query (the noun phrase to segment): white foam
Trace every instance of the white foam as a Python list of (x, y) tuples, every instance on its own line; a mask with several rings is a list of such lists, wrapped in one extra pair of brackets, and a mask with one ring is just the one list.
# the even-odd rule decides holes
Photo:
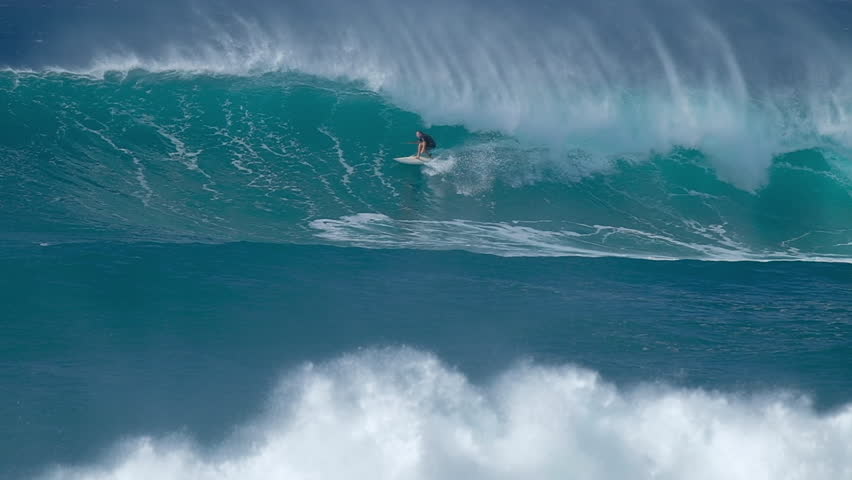
[(271, 398), (267, 412), (216, 449), (203, 452), (187, 438), (139, 438), (126, 441), (100, 462), (81, 467), (58, 467), (43, 476), (47, 480), (312, 480), (347, 478), (355, 480), (554, 479), (577, 478), (588, 480), (657, 479), (686, 480), (835, 480), (852, 476), (852, 406), (822, 414), (815, 413), (806, 399), (789, 394), (736, 395), (647, 385), (625, 391), (603, 381), (594, 372), (570, 366), (548, 368), (525, 363), (512, 369), (487, 385), (475, 385), (428, 354), (404, 348), (351, 354), (325, 365), (308, 365), (287, 377)]
[(706, 243), (689, 242), (662, 234), (618, 226), (574, 224), (575, 230), (564, 229), (546, 230), (535, 227), (543, 222), (482, 222), (458, 219), (450, 220), (397, 220), (382, 214), (361, 213), (334, 219), (318, 219), (310, 223), (317, 236), (332, 242), (367, 248), (421, 249), (430, 250), (462, 250), (477, 253), (509, 257), (552, 257), (569, 256), (592, 257), (617, 257), (656, 260), (678, 260), (687, 259), (717, 261), (799, 261), (852, 263), (852, 257), (837, 255), (815, 255), (803, 253), (794, 248), (778, 251), (754, 251), (730, 238), (722, 225), (697, 226), (694, 222), (689, 226), (692, 232), (705, 239)]
[(351, 192), (350, 180), (352, 175), (354, 175), (356, 171), (354, 167), (347, 162), (341, 144), (340, 139), (332, 134), (327, 127), (321, 127), (317, 130), (332, 141), (334, 150), (337, 157), (338, 162), (343, 168), (345, 172), (342, 178), (342, 182), (347, 188)]
[(383, 160), (388, 157), (384, 145), (379, 144), (378, 151), (373, 156), (372, 169), (372, 173), (380, 182), (383, 187), (387, 189), (390, 194), (394, 197), (399, 197), (400, 194), (390, 181), (388, 181), (382, 173), (381, 168), (383, 164)]

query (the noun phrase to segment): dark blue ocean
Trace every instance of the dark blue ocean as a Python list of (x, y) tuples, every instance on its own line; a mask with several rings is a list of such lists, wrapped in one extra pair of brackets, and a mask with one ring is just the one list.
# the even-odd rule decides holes
[[(852, 479), (852, 66), (852, 4), (836, 1), (443, 1), (229, 1), (11, 0), (0, 7), (0, 478), (60, 480), (586, 479), (591, 480)], [(416, 129), (438, 140), (434, 157), (424, 166), (401, 165), (392, 159), (413, 154)]]

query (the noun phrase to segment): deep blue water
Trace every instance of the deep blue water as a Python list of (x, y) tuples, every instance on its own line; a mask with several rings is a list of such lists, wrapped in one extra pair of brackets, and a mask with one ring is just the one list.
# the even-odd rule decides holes
[(654, 262), (633, 260), (504, 258), (456, 252), (378, 251), (328, 247), (263, 245), (243, 243), (224, 245), (129, 245), (96, 243), (47, 247), (11, 246), (4, 248), (2, 298), (6, 313), (1, 382), (11, 388), (0, 404), (7, 434), (2, 440), (7, 474), (31, 471), (52, 462), (71, 463), (98, 457), (115, 439), (130, 435), (164, 435), (178, 431), (195, 436), (207, 446), (220, 444), (235, 427), (257, 416), (278, 379), (307, 360), (322, 362), (365, 348), (406, 347), (432, 352), (477, 384), (486, 385), (507, 369), (527, 360), (542, 365), (571, 364), (595, 370), (625, 390), (647, 382), (720, 391), (732, 396), (773, 395), (784, 392), (810, 397), (824, 416), (850, 402), (849, 377), (852, 278), (846, 264)]

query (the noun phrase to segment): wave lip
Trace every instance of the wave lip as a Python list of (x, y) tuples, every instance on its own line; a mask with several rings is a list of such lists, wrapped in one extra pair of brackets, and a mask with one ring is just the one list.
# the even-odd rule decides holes
[(362, 351), (319, 366), (310, 364), (286, 378), (272, 398), (267, 414), (243, 429), (215, 453), (203, 453), (188, 440), (145, 438), (128, 441), (98, 466), (58, 468), (44, 475), (45, 480), (163, 479), (305, 479), (318, 478), (433, 479), (582, 478), (600, 480), (632, 478), (711, 479), (846, 479), (852, 472), (852, 409), (848, 406), (834, 413), (816, 414), (806, 400), (786, 393), (751, 397), (649, 385), (623, 391), (601, 380), (594, 372), (570, 366), (553, 368), (524, 364), (509, 371), (488, 387), (475, 386), (430, 354), (405, 348)]

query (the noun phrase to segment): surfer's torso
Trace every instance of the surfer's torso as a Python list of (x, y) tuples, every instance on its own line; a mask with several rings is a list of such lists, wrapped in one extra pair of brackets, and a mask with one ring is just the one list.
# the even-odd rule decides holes
[(436, 148), (436, 143), (434, 139), (429, 135), (424, 133), (422, 133), (420, 138), (420, 142), (425, 142), (427, 150), (428, 149), (432, 149)]

